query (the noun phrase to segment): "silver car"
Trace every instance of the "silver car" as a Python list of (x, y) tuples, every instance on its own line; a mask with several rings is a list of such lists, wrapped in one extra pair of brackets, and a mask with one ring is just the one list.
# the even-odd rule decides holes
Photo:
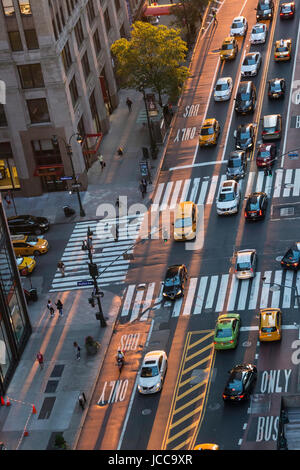
[(219, 78), (215, 86), (214, 93), (214, 100), (217, 101), (225, 101), (230, 99), (233, 87), (233, 82), (231, 77), (222, 77), (224, 78)]
[(242, 77), (253, 76), (257, 75), (261, 65), (261, 53), (259, 52), (250, 52), (245, 55), (241, 68), (241, 75)]
[(262, 23), (256, 23), (252, 28), (250, 39), (250, 43), (253, 44), (261, 44), (265, 43), (267, 35), (267, 28), (266, 24)]
[(255, 275), (257, 260), (256, 249), (244, 249), (246, 250), (241, 250), (236, 253), (235, 276), (236, 274), (237, 279), (249, 279), (254, 277)]
[(151, 394), (161, 391), (163, 383), (167, 368), (167, 355), (164, 351), (160, 350), (156, 350), (147, 353), (144, 358), (138, 380), (138, 391), (142, 394)]

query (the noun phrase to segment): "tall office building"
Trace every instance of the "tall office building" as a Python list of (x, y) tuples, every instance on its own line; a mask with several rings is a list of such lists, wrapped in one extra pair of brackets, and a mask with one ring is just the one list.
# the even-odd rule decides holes
[(31, 327), (27, 311), (23, 290), (17, 268), (16, 261), (10, 239), (8, 226), (0, 195), (0, 395), (4, 395), (14, 371), (20, 359), (22, 352), (31, 333)]
[[(61, 178), (72, 174), (72, 167), (67, 147), (68, 143), (72, 145), (74, 171), (84, 190), (87, 185), (87, 171), (95, 159), (94, 151), (109, 128), (109, 115), (118, 106), (118, 91), (110, 49), (111, 44), (121, 37), (130, 37), (130, 22), (143, 2), (139, 0), (0, 0), (0, 80), (6, 84), (6, 103), (0, 106), (0, 191), (19, 189), (22, 196), (36, 196), (44, 192), (64, 190), (68, 183)], [(76, 132), (85, 137), (82, 143), (77, 143)], [(58, 135), (57, 144), (51, 138)]]

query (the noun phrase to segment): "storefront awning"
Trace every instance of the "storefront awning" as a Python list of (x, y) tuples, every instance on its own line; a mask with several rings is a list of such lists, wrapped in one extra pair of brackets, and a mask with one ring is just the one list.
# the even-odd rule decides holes
[(55, 165), (40, 165), (36, 167), (33, 175), (36, 176), (60, 176), (63, 174), (63, 170), (64, 170), (63, 164), (59, 164)]
[(153, 16), (170, 15), (171, 13), (171, 7), (179, 4), (173, 3), (171, 4), (161, 5), (157, 5), (147, 6), (143, 13), (144, 16)]

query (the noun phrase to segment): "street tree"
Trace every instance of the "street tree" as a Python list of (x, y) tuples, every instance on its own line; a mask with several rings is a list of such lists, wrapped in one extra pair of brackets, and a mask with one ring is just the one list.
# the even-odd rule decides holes
[(133, 25), (130, 41), (125, 38), (119, 39), (112, 44), (111, 51), (116, 60), (116, 70), (121, 82), (121, 87), (126, 88), (133, 88), (140, 91), (148, 88), (157, 93), (159, 98), (159, 103), (162, 107), (162, 95), (165, 93), (174, 98), (180, 91), (184, 82), (189, 75), (188, 68), (183, 65), (186, 55), (188, 49), (186, 43), (180, 38), (180, 33), (177, 29), (169, 28), (163, 25), (158, 26), (154, 26), (149, 23), (137, 21)]
[(189, 44), (196, 32), (196, 27), (198, 23), (202, 21), (202, 13), (209, 2), (209, 0), (183, 0), (175, 5), (171, 6), (171, 13), (175, 18), (171, 23), (171, 25), (182, 29), (184, 26), (186, 29), (187, 40)]

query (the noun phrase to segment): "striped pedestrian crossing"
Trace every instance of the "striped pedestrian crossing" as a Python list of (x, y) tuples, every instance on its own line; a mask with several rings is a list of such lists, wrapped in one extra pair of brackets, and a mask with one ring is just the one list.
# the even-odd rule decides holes
[[(205, 204), (212, 205), (218, 193), (218, 189), (223, 181), (226, 180), (226, 175), (214, 175), (211, 177), (200, 177), (167, 182), (158, 184), (153, 198), (152, 211), (174, 210), (179, 202), (188, 201), (192, 201), (199, 205)], [(245, 186), (245, 194), (246, 196), (252, 192), (264, 191), (269, 197), (277, 198), (284, 197), (298, 197), (300, 194), (300, 169), (277, 169), (270, 175), (265, 175), (263, 171), (249, 172), (247, 179), (239, 181), (242, 190)]]
[[(121, 284), (125, 282), (126, 276), (129, 268), (130, 260), (122, 258), (124, 253), (133, 254), (133, 246), (139, 234), (140, 227), (142, 223), (144, 214), (122, 217), (115, 219), (96, 220), (76, 223), (76, 224), (63, 253), (61, 260), (65, 266), (65, 274), (64, 278), (58, 271), (55, 275), (51, 287), (50, 292), (71, 290), (78, 289), (91, 288), (91, 286), (78, 286), (78, 282), (87, 280), (91, 280), (88, 267), (88, 256), (87, 252), (81, 249), (83, 240), (86, 238), (88, 226), (93, 233), (93, 261), (97, 264), (99, 273), (98, 283), (101, 288), (113, 284)], [(115, 227), (117, 223), (119, 231), (117, 241), (115, 238)]]
[[(164, 300), (162, 295), (163, 283), (154, 283), (138, 285), (132, 284), (127, 287), (121, 309), (120, 316), (129, 321), (139, 320), (146, 321), (151, 311), (163, 306), (170, 309), (170, 316), (175, 317), (193, 315), (201, 315), (224, 312), (231, 312), (252, 311), (257, 309), (270, 307), (283, 309), (298, 308), (296, 292), (300, 292), (300, 272), (276, 270), (272, 271), (257, 272), (253, 279), (239, 281), (234, 274), (228, 274), (194, 277), (189, 278), (184, 297), (178, 299), (174, 302)], [(271, 287), (275, 284), (281, 286), (277, 291)]]

